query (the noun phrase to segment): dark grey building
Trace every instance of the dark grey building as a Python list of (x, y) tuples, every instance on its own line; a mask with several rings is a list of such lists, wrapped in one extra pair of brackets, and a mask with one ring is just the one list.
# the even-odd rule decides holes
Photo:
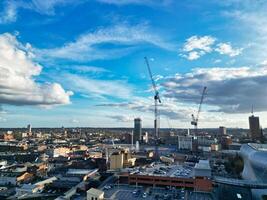
[(262, 132), (260, 127), (259, 118), (260, 117), (257, 117), (253, 115), (249, 117), (249, 121), (250, 135), (251, 139), (256, 141), (257, 140), (262, 140)]
[(220, 126), (219, 129), (219, 134), (220, 136), (228, 134), (227, 133), (226, 127), (222, 126)]
[(133, 141), (135, 145), (136, 141), (140, 141), (142, 136), (142, 120), (139, 118), (135, 118), (134, 121), (134, 126), (133, 137)]

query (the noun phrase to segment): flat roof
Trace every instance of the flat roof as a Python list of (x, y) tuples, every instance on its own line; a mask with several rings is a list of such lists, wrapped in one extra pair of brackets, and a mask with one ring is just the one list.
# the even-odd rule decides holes
[(146, 169), (135, 168), (129, 173), (132, 174), (139, 175), (156, 176), (167, 177), (171, 177), (184, 178), (193, 177), (193, 171), (192, 167), (184, 165), (170, 165), (168, 166), (164, 164), (159, 164), (149, 167), (144, 168)]
[(88, 190), (87, 193), (92, 194), (95, 196), (99, 196), (104, 194), (105, 193), (101, 190), (95, 189), (96, 188), (92, 188)]
[(209, 160), (199, 160), (198, 164), (197, 162), (194, 168), (197, 169), (205, 169), (210, 170), (211, 168), (210, 167)]
[(93, 173), (94, 173), (99, 169), (78, 169), (70, 168), (69, 170), (68, 168), (67, 174), (80, 175), (85, 175)]

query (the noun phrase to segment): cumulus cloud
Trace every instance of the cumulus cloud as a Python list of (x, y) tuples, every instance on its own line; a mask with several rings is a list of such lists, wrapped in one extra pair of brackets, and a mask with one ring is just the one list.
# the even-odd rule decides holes
[(7, 33), (0, 35), (0, 104), (23, 105), (39, 105), (48, 106), (64, 104), (69, 104), (72, 93), (71, 91), (65, 91), (60, 84), (56, 83), (45, 83), (41, 84), (36, 82), (35, 79), (41, 72), (42, 68), (39, 64), (34, 62), (33, 59), (34, 56), (31, 51), (31, 46), (28, 44), (24, 45), (18, 42), (15, 36)]
[(186, 57), (188, 60), (195, 60), (201, 57), (201, 55), (206, 54), (203, 52), (191, 51), (191, 53), (190, 51)]
[(220, 54), (229, 55), (231, 57), (237, 56), (237, 55), (241, 54), (242, 50), (241, 48), (234, 49), (231, 45), (230, 43), (219, 43), (218, 45), (217, 43), (217, 48), (214, 50), (216, 51), (220, 53)]
[(240, 112), (238, 113), (248, 112), (252, 104), (254, 105), (257, 111), (267, 111), (267, 104), (266, 97), (267, 93), (266, 89), (267, 83), (267, 66), (262, 66), (258, 68), (256, 67), (222, 68), (208, 68), (194, 69), (190, 72), (185, 74), (177, 74), (174, 76), (166, 78), (161, 84), (164, 90), (164, 96), (181, 102), (194, 103), (199, 103), (202, 88), (207, 85), (208, 89), (208, 94), (204, 102), (207, 105), (217, 107), (212, 111), (231, 113)]
[[(147, 25), (143, 24), (132, 26), (125, 24), (120, 24), (105, 28), (99, 29), (93, 32), (87, 33), (80, 36), (73, 42), (69, 42), (60, 47), (55, 48), (51, 49), (42, 49), (36, 50), (39, 54), (46, 58), (55, 58), (73, 60), (77, 60), (84, 61), (101, 59), (118, 57), (127, 54), (136, 48), (138, 48), (138, 44), (147, 44), (155, 46), (161, 48), (165, 49), (170, 50), (174, 49), (172, 45), (162, 40), (159, 36), (155, 34), (150, 31)], [(107, 48), (105, 48), (104, 44), (112, 45)]]
[(231, 57), (237, 56), (237, 55), (241, 54), (243, 49), (239, 48), (234, 49), (231, 45), (230, 43), (219, 43), (217, 44), (217, 48), (214, 47), (215, 43), (217, 40), (216, 38), (209, 36), (193, 36), (189, 38), (188, 38), (185, 43), (182, 50), (183, 52), (184, 53), (180, 54), (183, 58), (184, 57), (189, 60), (196, 60), (200, 58), (202, 56), (213, 51), (219, 52), (221, 54), (227, 55)]
[(210, 36), (205, 36), (201, 37), (197, 36), (193, 36), (187, 39), (183, 49), (184, 51), (189, 52), (195, 50), (203, 50), (204, 52), (208, 52), (212, 51), (212, 49), (211, 47), (214, 43), (216, 39)]

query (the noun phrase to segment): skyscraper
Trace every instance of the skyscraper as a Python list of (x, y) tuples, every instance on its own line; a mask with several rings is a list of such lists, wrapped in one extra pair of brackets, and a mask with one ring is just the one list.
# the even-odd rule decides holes
[(29, 135), (31, 132), (31, 126), (32, 125), (28, 124), (27, 128), (28, 130)]
[(220, 136), (225, 135), (227, 134), (226, 127), (222, 126), (220, 126), (219, 129), (219, 134)]
[(134, 121), (134, 126), (133, 139), (134, 145), (136, 142), (137, 141), (141, 140), (142, 134), (142, 126), (141, 122), (142, 122), (140, 118), (135, 118)]
[(249, 122), (250, 134), (251, 139), (256, 141), (257, 140), (262, 140), (262, 134), (259, 121), (259, 117), (254, 116), (253, 113), (252, 114), (249, 118)]

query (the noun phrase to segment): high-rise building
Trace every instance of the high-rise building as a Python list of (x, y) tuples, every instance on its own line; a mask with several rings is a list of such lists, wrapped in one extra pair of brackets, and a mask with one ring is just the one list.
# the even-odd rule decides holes
[(32, 125), (28, 124), (27, 129), (28, 129), (28, 133), (31, 133), (31, 126)]
[(226, 127), (220, 126), (219, 129), (219, 135), (222, 136), (227, 134), (227, 132)]
[(259, 118), (260, 117), (257, 117), (252, 114), (249, 118), (249, 122), (250, 134), (251, 139), (256, 141), (257, 140), (262, 140), (262, 132), (260, 127)]
[(133, 141), (135, 145), (136, 141), (140, 141), (142, 138), (141, 139), (142, 135), (142, 122), (140, 118), (135, 118), (134, 121), (134, 126), (133, 137)]

